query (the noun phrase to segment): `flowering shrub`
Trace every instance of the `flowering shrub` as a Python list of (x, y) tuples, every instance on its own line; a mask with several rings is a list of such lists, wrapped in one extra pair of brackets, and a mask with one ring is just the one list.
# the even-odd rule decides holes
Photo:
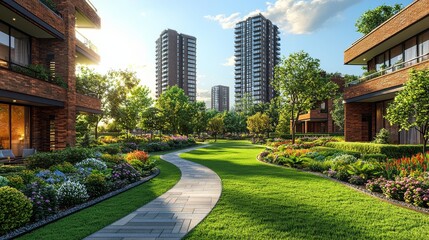
[(372, 179), (368, 180), (366, 184), (365, 185), (366, 189), (367, 189), (372, 192), (377, 192), (381, 193), (382, 191), (382, 187), (386, 182), (387, 180), (385, 178), (381, 177), (380, 178)]
[(290, 156), (299, 157), (304, 155), (310, 152), (310, 150), (308, 149), (292, 149), (288, 148), (283, 151), (286, 155)]
[(425, 156), (421, 153), (417, 154), (411, 157), (405, 157), (394, 160), (387, 161), (385, 168), (385, 173), (388, 178), (391, 179), (395, 176), (398, 175), (402, 177), (410, 176), (411, 175), (418, 176), (427, 171), (429, 163), (429, 151)]
[(142, 148), (146, 151), (149, 152), (162, 151), (169, 150), (171, 149), (170, 145), (166, 142), (151, 142), (153, 143), (149, 143), (145, 144)]
[(334, 162), (340, 162), (346, 164), (348, 164), (353, 163), (357, 161), (357, 158), (351, 155), (347, 154), (342, 154), (340, 155), (339, 155), (334, 158), (333, 159)]
[(65, 181), (67, 181), (67, 176), (62, 172), (58, 170), (56, 170), (53, 172), (52, 172), (49, 170), (42, 170), (36, 174), (36, 178), (37, 177), (45, 181), (46, 183), (51, 184), (56, 184), (61, 183)]
[(357, 185), (363, 185), (365, 183), (365, 179), (362, 177), (358, 175), (352, 175), (351, 177), (350, 175), (349, 181), (348, 179), (349, 183)]
[(63, 183), (60, 186), (57, 191), (57, 196), (61, 207), (69, 207), (85, 202), (89, 197), (85, 186), (77, 182), (67, 181)]
[(114, 182), (120, 180), (124, 180), (129, 183), (135, 182), (139, 180), (140, 180), (141, 174), (129, 164), (127, 163), (120, 163), (122, 164), (115, 165), (112, 170), (111, 179)]
[(94, 169), (102, 171), (106, 169), (107, 167), (105, 163), (97, 159), (93, 158), (88, 158), (84, 160), (75, 164), (75, 167), (78, 168), (87, 168)]
[(132, 160), (138, 160), (142, 162), (142, 163), (146, 162), (149, 157), (148, 153), (143, 151), (136, 150), (127, 154), (126, 154), (125, 158), (129, 163)]
[(41, 220), (45, 218), (50, 215), (55, 214), (58, 209), (58, 202), (57, 200), (56, 191), (52, 185), (47, 185), (41, 184), (37, 182), (32, 183), (27, 185), (25, 191), (24, 189), (24, 194), (29, 198), (31, 202), (33, 207), (33, 211), (32, 218), (35, 221)]

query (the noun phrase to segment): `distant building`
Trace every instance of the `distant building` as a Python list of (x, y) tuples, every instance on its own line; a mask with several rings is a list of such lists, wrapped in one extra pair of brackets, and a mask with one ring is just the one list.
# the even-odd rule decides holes
[(371, 141), (383, 127), (390, 132), (390, 143), (410, 144), (423, 143), (423, 137), (414, 127), (408, 131), (399, 131), (399, 125), (392, 125), (384, 118), (388, 106), (393, 100), (396, 94), (403, 89), (403, 85), (408, 81), (410, 69), (420, 70), (429, 68), (429, 0), (416, 0), (372, 31), (352, 44), (344, 53), (344, 63), (348, 65), (363, 65), (367, 67), (369, 74), (356, 81), (350, 82), (344, 90), (345, 116), (345, 141)]
[(211, 108), (220, 112), (229, 111), (229, 88), (228, 86), (216, 85), (218, 86), (213, 86), (211, 90)]
[(162, 32), (160, 36), (156, 41), (156, 97), (158, 98), (164, 90), (171, 86), (177, 86), (183, 89), (191, 101), (196, 101), (196, 39), (195, 37), (183, 34), (178, 34), (175, 30), (167, 29)]
[(254, 104), (269, 102), (274, 96), (274, 91), (270, 84), (274, 75), (274, 67), (280, 60), (280, 34), (277, 26), (260, 14), (235, 24), (235, 32), (235, 102), (237, 110), (241, 110), (241, 104), (244, 98), (248, 98), (246, 102), (251, 102)]

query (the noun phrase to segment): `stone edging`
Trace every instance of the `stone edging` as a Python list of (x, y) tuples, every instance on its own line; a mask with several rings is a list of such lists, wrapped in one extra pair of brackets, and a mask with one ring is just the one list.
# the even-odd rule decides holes
[(347, 182), (341, 181), (337, 179), (329, 177), (322, 173), (309, 171), (304, 170), (275, 164), (262, 161), (257, 158), (256, 158), (258, 161), (268, 165), (274, 166), (282, 168), (293, 169), (302, 172), (308, 173), (317, 176), (322, 177), (341, 184), (346, 186), (354, 190), (358, 191), (367, 195), (378, 199), (391, 204), (411, 210), (421, 213), (425, 214), (429, 214), (429, 208), (426, 208), (415, 206), (404, 201), (395, 200), (395, 199), (388, 198), (381, 193), (376, 192), (372, 192), (366, 189), (365, 187), (351, 184)]
[(38, 228), (60, 219), (67, 216), (84, 209), (94, 205), (107, 199), (117, 195), (130, 189), (149, 181), (150, 180), (159, 175), (160, 171), (157, 167), (151, 175), (147, 176), (143, 178), (139, 181), (132, 183), (120, 189), (111, 192), (82, 204), (73, 207), (50, 216), (43, 220), (30, 224), (26, 225), (4, 235), (0, 236), (0, 240), (12, 239), (24, 234), (25, 234)]

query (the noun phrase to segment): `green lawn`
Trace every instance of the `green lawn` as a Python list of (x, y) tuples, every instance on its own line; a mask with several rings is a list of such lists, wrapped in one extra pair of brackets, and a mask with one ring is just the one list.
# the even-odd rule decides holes
[(106, 226), (125, 216), (140, 207), (161, 195), (175, 185), (180, 178), (180, 170), (172, 164), (159, 159), (159, 156), (152, 156), (158, 159), (158, 166), (161, 171), (160, 175), (153, 179), (149, 183), (145, 183), (91, 207), (66, 217), (60, 220), (45, 226), (21, 237), (20, 239), (36, 239), (51, 240), (81, 239)]
[(429, 233), (429, 215), (419, 213), (390, 204), (356, 191), (345, 186), (327, 179), (294, 170), (268, 165), (257, 161), (256, 156), (263, 148), (241, 141), (223, 141), (202, 149), (180, 155), (182, 157), (204, 165), (215, 171), (222, 178), (223, 188), (222, 195), (217, 205), (207, 218), (188, 235), (187, 239), (428, 239)]

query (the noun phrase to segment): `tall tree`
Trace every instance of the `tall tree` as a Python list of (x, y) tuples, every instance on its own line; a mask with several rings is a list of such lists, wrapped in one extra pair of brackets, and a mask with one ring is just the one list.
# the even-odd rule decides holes
[(269, 118), (267, 114), (259, 112), (247, 118), (247, 128), (251, 134), (254, 134), (254, 138), (255, 137), (259, 138), (262, 134), (269, 132), (270, 128), (270, 122)]
[(95, 139), (98, 139), (98, 127), (101, 121), (103, 121), (106, 117), (108, 101), (107, 97), (109, 86), (110, 85), (106, 77), (96, 72), (92, 69), (86, 66), (78, 66), (76, 73), (76, 91), (80, 93), (98, 98), (101, 102), (101, 113), (97, 114), (79, 114), (79, 123), (81, 124), (88, 123), (88, 127), (93, 127)]
[(375, 8), (376, 9), (369, 10), (362, 14), (358, 20), (357, 21), (355, 25), (357, 27), (357, 31), (366, 35), (367, 34), (397, 13), (402, 9), (402, 5), (400, 4), (396, 4), (392, 6), (384, 5), (385, 4), (382, 5)]
[(192, 123), (194, 131), (198, 134), (199, 137), (201, 137), (201, 133), (206, 130), (209, 119), (209, 115), (207, 114), (205, 102), (201, 101), (197, 102), (194, 102), (192, 105), (195, 109), (196, 110), (192, 118)]
[(276, 66), (275, 73), (273, 81), (273, 85), (275, 89), (280, 95), (285, 111), (289, 112), (292, 124), (292, 142), (295, 143), (296, 125), (298, 121), (299, 115), (305, 113), (314, 108), (317, 103), (330, 97), (334, 93), (335, 93), (338, 87), (335, 83), (331, 82), (329, 78), (322, 77), (322, 72), (320, 68), (319, 60), (311, 58), (308, 53), (302, 51), (300, 52), (291, 54), (288, 58), (283, 58), (280, 65)]
[(154, 131), (159, 130), (160, 132), (164, 123), (162, 119), (161, 113), (159, 109), (155, 107), (150, 107), (145, 110), (146, 111), (140, 112), (140, 121), (139, 128), (140, 126), (143, 130), (148, 131), (151, 133), (151, 139), (153, 139), (153, 135)]
[(338, 126), (340, 130), (343, 130), (344, 128), (344, 108), (343, 99), (342, 95), (338, 95), (333, 101), (332, 109), (330, 112), (332, 119), (334, 122), (334, 124)]
[(242, 133), (246, 131), (246, 118), (243, 113), (241, 113), (234, 111), (227, 111), (229, 112), (224, 112), (223, 118), (224, 122), (225, 131), (229, 133), (236, 134)]
[(156, 106), (161, 112), (163, 119), (169, 119), (165, 122), (164, 129), (172, 133), (177, 135), (181, 130), (181, 126), (183, 127), (184, 122), (189, 122), (189, 116), (187, 115), (187, 111), (189, 102), (189, 98), (185, 94), (184, 90), (176, 86), (174, 86), (169, 88), (161, 94), (156, 103)]
[(384, 117), (392, 124), (398, 124), (401, 130), (408, 130), (414, 128), (419, 132), (420, 132), (423, 138), (423, 152), (426, 152), (426, 148), (429, 137), (429, 69), (416, 71), (418, 70), (411, 70), (409, 79), (405, 84), (404, 89), (398, 93), (391, 104), (387, 107), (387, 115)]
[(223, 133), (224, 129), (224, 126), (223, 119), (221, 115), (222, 114), (219, 114), (213, 118), (210, 119), (207, 126), (207, 130), (215, 137), (215, 143), (217, 140), (217, 135)]

